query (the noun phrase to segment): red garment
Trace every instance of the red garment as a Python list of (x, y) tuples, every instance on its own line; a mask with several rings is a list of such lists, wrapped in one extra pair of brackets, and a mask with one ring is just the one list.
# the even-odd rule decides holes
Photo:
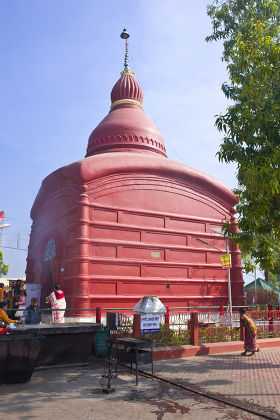
[(22, 306), (26, 305), (26, 296), (25, 295), (21, 295), (18, 302), (20, 306)]
[(60, 292), (60, 294), (58, 291), (54, 290), (55, 295), (57, 300), (58, 300), (64, 297), (64, 292)]
[(7, 334), (7, 328), (5, 327), (1, 329), (0, 330), (0, 335), (4, 335)]
[(256, 328), (254, 323), (253, 322), (249, 316), (243, 315), (241, 319), (241, 322), (244, 327), (245, 325), (245, 332), (244, 349), (251, 352), (255, 352), (258, 351), (257, 342), (256, 340), (257, 338)]

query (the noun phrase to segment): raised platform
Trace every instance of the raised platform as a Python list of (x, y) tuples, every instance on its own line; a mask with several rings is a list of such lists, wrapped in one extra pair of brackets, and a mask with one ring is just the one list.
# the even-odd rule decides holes
[(37, 365), (51, 365), (56, 364), (79, 363), (87, 362), (93, 347), (95, 339), (95, 333), (103, 330), (103, 324), (92, 323), (46, 324), (25, 325), (19, 325), (14, 329), (8, 330), (12, 334), (18, 334), (23, 335), (33, 333), (39, 333), (44, 335), (45, 339), (42, 344), (38, 360)]
[[(164, 360), (197, 356), (202, 356), (214, 354), (218, 354), (239, 351), (244, 351), (244, 343), (241, 341), (230, 341), (232, 342), (209, 343), (197, 346), (188, 345), (163, 347), (155, 347), (153, 353), (153, 360), (156, 361)], [(271, 339), (261, 339), (257, 341), (257, 342), (261, 349), (263, 348), (276, 347), (280, 347), (280, 338), (273, 338)]]
[(42, 342), (45, 339), (43, 335), (27, 332), (29, 333), (13, 335), (11, 334), (0, 335), (0, 384), (5, 383), (7, 384), (12, 383), (20, 383), (29, 382), (38, 359)]

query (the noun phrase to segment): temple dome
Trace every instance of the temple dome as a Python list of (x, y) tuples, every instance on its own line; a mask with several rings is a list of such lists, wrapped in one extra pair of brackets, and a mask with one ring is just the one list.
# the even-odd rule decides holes
[(136, 81), (135, 77), (132, 73), (128, 72), (123, 72), (121, 77), (114, 86), (111, 93), (111, 98), (112, 104), (120, 100), (128, 99), (137, 101), (142, 105), (143, 99), (143, 94), (142, 89), (138, 82)]
[(166, 157), (165, 143), (162, 135), (156, 126), (146, 115), (143, 110), (142, 104), (143, 100), (143, 93), (141, 87), (135, 78), (135, 75), (129, 71), (123, 71), (120, 78), (114, 86), (111, 93), (111, 97), (112, 105), (109, 113), (92, 132), (89, 138), (86, 157), (100, 153), (129, 151), (134, 152), (156, 153), (162, 157)]

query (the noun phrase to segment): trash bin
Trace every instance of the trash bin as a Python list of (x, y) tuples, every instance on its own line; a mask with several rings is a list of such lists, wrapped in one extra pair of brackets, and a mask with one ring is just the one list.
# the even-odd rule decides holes
[(31, 377), (37, 361), (44, 336), (39, 334), (19, 335), (9, 335), (0, 336), (0, 383), (2, 384), (21, 383), (28, 382)]
[(108, 348), (108, 344), (106, 340), (108, 338), (109, 334), (109, 330), (108, 328), (104, 328), (104, 330), (100, 332), (96, 332), (95, 341), (95, 355), (98, 356), (104, 356), (107, 354)]

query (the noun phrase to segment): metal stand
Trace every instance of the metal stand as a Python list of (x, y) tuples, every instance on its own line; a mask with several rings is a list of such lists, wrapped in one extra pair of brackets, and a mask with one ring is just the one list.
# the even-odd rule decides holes
[(136, 385), (138, 385), (138, 366), (143, 365), (151, 364), (152, 370), (152, 379), (153, 377), (153, 351), (152, 342), (144, 340), (132, 338), (117, 338), (115, 339), (110, 339), (106, 340), (112, 345), (115, 344), (116, 357), (116, 361), (121, 363), (130, 364), (131, 372), (132, 374), (132, 368), (133, 364), (135, 365), (136, 381)]
[(117, 361), (114, 357), (112, 349), (114, 342), (110, 341), (109, 340), (109, 344), (108, 353), (105, 359), (104, 373), (102, 376), (103, 382), (103, 390), (102, 388), (103, 393), (110, 394), (114, 392), (115, 392), (115, 386), (113, 386), (113, 382), (117, 377)]

